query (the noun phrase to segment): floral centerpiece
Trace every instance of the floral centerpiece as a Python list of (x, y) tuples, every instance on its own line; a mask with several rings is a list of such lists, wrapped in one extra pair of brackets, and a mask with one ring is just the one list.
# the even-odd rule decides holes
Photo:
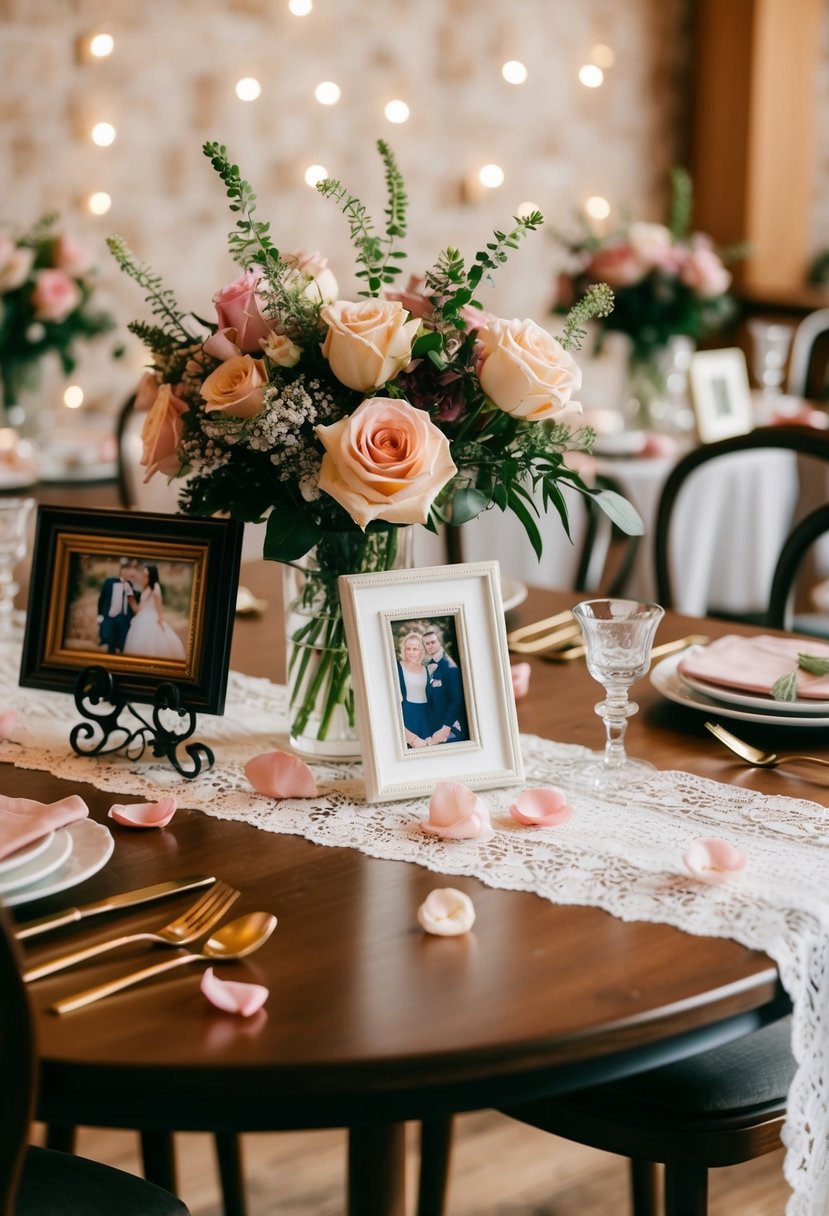
[(629, 366), (633, 387), (645, 400), (664, 389), (664, 356), (674, 338), (683, 337), (694, 343), (724, 327), (736, 314), (736, 303), (728, 291), (732, 278), (725, 262), (742, 255), (742, 248), (719, 252), (709, 236), (689, 230), (693, 199), (692, 181), (686, 171), (677, 168), (672, 175), (673, 194), (669, 223), (631, 222), (602, 238), (586, 230), (573, 240), (558, 236), (568, 255), (568, 268), (559, 276), (554, 307), (563, 312), (597, 281), (607, 283), (614, 291), (615, 309), (600, 321), (601, 332), (619, 332), (628, 336), (631, 344)]
[(215, 323), (183, 313), (155, 274), (136, 260), (118, 237), (109, 245), (123, 269), (143, 286), (157, 321), (130, 325), (153, 351), (154, 363), (139, 387), (138, 404), (146, 407), (143, 462), (149, 477), (158, 472), (183, 479), (180, 507), (195, 515), (223, 512), (245, 521), (267, 520), (263, 555), (304, 573), (286, 602), (289, 640), (288, 676), (293, 739), (310, 751), (354, 730), (354, 710), (336, 582), (338, 574), (394, 567), (407, 525), (459, 525), (493, 506), (517, 514), (538, 554), (542, 549), (538, 502), (556, 509), (567, 527), (566, 488), (596, 500), (625, 531), (641, 531), (641, 521), (623, 498), (590, 488), (566, 462), (568, 451), (589, 448), (593, 433), (561, 419), (578, 411), (572, 399), (581, 382), (573, 354), (584, 320), (612, 308), (611, 291), (598, 285), (570, 312), (559, 341), (531, 320), (501, 320), (484, 311), (475, 293), (542, 218), (538, 212), (517, 220), (509, 232), (498, 232), (469, 266), (456, 248), (445, 249), (425, 278), (396, 291), (407, 221), (407, 197), (392, 151), (380, 142), (388, 195), (384, 229), (378, 232), (362, 204), (335, 180), (320, 182), (318, 191), (336, 202), (347, 217), (362, 287), (358, 302), (341, 299), (333, 272), (319, 254), (279, 252), (266, 224), (254, 218), (256, 197), (222, 146), (210, 142), (203, 148), (224, 183), (236, 221), (228, 246), (243, 272), (214, 296)]
[(72, 237), (58, 228), (57, 216), (46, 216), (29, 231), (21, 234), (0, 230), (0, 382), (6, 419), (12, 422), (22, 421), (20, 399), (23, 391), (37, 388), (43, 359), (52, 351), (57, 355), (66, 375), (75, 370), (75, 344), (113, 329), (116, 321), (107, 311), (93, 309), (92, 302), (94, 280), (90, 254)]

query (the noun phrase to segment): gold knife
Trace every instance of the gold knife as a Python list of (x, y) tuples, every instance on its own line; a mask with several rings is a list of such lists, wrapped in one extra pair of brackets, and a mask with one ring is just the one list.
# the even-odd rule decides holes
[(15, 937), (19, 940), (28, 939), (57, 927), (69, 924), (116, 909), (129, 908), (158, 900), (170, 895), (210, 885), (216, 881), (215, 876), (193, 876), (168, 881), (112, 896), (79, 907), (75, 907), (28, 922), (15, 931)]

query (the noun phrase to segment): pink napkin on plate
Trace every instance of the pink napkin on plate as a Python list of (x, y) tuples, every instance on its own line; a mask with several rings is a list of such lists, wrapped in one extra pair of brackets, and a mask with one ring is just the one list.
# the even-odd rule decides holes
[[(772, 686), (779, 678), (796, 669), (800, 652), (829, 660), (829, 645), (816, 640), (765, 635), (750, 637), (728, 635), (690, 653), (678, 663), (679, 674), (723, 687), (769, 695)], [(797, 668), (797, 698), (818, 700), (829, 699), (829, 676), (818, 676)]]
[(47, 804), (24, 798), (14, 798), (0, 795), (0, 860), (52, 831), (87, 817), (89, 813), (86, 803), (77, 795), (72, 795), (51, 804)]

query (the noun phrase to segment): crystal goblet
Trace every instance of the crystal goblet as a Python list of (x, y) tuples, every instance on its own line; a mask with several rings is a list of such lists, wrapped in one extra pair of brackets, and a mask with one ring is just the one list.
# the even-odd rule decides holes
[(606, 738), (604, 752), (596, 754), (589, 764), (585, 774), (596, 788), (636, 779), (654, 768), (648, 762), (631, 759), (626, 754), (624, 742), (629, 718), (638, 711), (638, 705), (628, 699), (628, 687), (648, 671), (654, 634), (664, 612), (659, 605), (626, 599), (607, 598), (581, 602), (572, 610), (582, 629), (586, 650), (586, 663), (591, 676), (605, 688), (605, 700), (595, 705), (595, 712), (605, 722)]
[(27, 547), (29, 518), (34, 505), (34, 498), (6, 498), (0, 497), (0, 638), (6, 639), (18, 635), (24, 616), (14, 610), (14, 597), (19, 588), (14, 579), (15, 566), (25, 554)]
[(772, 406), (782, 396), (787, 362), (793, 337), (794, 329), (789, 325), (771, 322), (758, 318), (748, 322), (748, 328), (752, 342), (752, 369), (755, 380), (762, 391), (763, 401), (766, 406)]

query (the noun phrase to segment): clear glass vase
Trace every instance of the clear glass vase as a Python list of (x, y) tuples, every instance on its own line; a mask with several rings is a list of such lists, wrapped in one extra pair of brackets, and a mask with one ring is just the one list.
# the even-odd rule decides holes
[(361, 751), (355, 712), (349, 652), (346, 643), (337, 583), (338, 575), (407, 568), (411, 560), (412, 527), (388, 527), (375, 531), (330, 533), (312, 550), (297, 562), (283, 565), (283, 598), (286, 632), (286, 666), (291, 746), (298, 754), (317, 759), (359, 760)]
[(675, 335), (670, 338), (664, 347), (657, 348), (650, 359), (642, 360), (631, 357), (628, 396), (628, 412), (632, 427), (659, 433), (684, 434), (694, 431), (695, 418), (690, 398), (689, 383), (689, 369), (695, 346), (692, 339), (683, 335)]

